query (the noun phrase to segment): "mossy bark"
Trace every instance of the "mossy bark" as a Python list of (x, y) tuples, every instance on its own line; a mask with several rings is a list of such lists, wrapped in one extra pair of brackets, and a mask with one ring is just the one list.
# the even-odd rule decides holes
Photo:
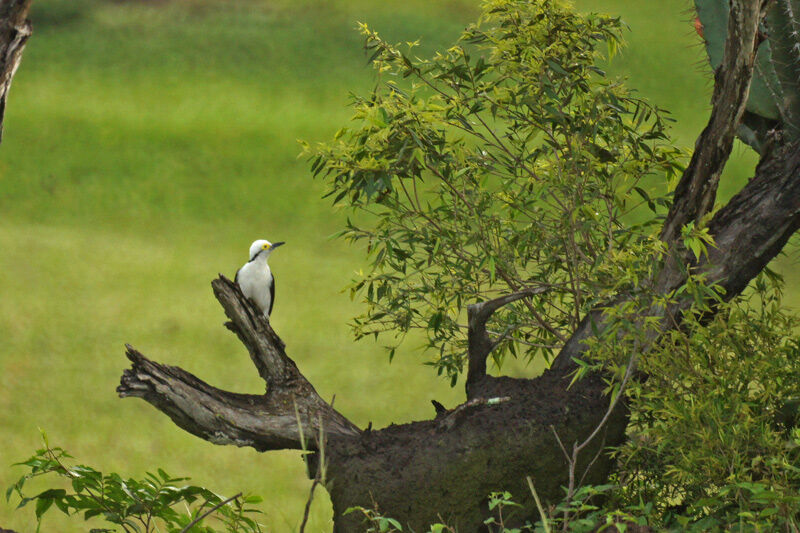
[[(461, 531), (481, 531), (485, 520), (492, 514), (488, 507), (488, 495), (495, 491), (509, 491), (522, 507), (513, 509), (505, 521), (508, 526), (538, 521), (538, 511), (525, 477), (531, 476), (539, 496), (545, 505), (562, 501), (568, 481), (568, 464), (558, 440), (571, 449), (573, 442), (582, 442), (598, 424), (608, 409), (608, 397), (602, 394), (603, 384), (598, 378), (585, 379), (567, 390), (568, 381), (563, 375), (549, 372), (534, 380), (486, 379), (486, 391), (504, 394), (510, 400), (494, 405), (483, 404), (467, 410), (447, 413), (433, 420), (389, 427), (379, 431), (366, 432), (356, 439), (329, 441), (328, 450), (327, 487), (333, 502), (336, 533), (363, 531), (362, 514), (356, 513), (344, 514), (348, 508), (356, 506), (374, 509), (401, 522), (406, 530), (425, 531), (432, 523), (443, 522)], [(580, 455), (576, 473), (579, 478), (591, 463), (584, 483), (604, 483), (611, 467), (611, 460), (601, 448), (622, 442), (627, 422), (625, 410), (620, 407), (605, 426), (604, 437), (595, 439)]]

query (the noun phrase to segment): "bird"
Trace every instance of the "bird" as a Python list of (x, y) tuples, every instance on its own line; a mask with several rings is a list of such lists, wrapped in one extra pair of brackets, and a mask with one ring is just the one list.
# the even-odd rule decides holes
[(270, 316), (275, 300), (275, 279), (267, 262), (269, 255), (277, 248), (286, 243), (282, 242), (272, 243), (266, 240), (261, 239), (253, 242), (249, 250), (249, 261), (237, 270), (234, 281), (240, 288), (245, 296), (253, 300), (268, 320)]

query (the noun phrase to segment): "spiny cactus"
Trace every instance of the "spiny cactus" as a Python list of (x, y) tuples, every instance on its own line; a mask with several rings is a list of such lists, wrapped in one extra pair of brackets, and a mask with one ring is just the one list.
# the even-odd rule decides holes
[[(759, 152), (763, 151), (769, 130), (778, 128), (790, 139), (800, 138), (800, 0), (774, 0), (761, 29), (766, 38), (759, 46), (746, 111), (738, 131), (739, 137)], [(694, 0), (700, 22), (699, 33), (703, 36), (712, 68), (716, 69), (721, 64), (727, 30), (727, 22), (729, 11), (729, 0)]]

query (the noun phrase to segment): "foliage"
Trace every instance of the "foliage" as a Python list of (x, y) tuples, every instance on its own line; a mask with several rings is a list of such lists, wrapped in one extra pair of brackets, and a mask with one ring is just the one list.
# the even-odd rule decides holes
[[(796, 407), (800, 402), (800, 344), (794, 340), (799, 320), (781, 304), (782, 281), (767, 270), (748, 293), (726, 303), (722, 289), (691, 268), (715, 244), (702, 222), (682, 228), (687, 282), (670, 294), (657, 294), (652, 286), (667, 250), (653, 230), (667, 201), (645, 189), (650, 175), (669, 180), (680, 170), (677, 150), (669, 145), (662, 113), (605, 78), (596, 65), (602, 43), (612, 52), (619, 43), (619, 21), (607, 17), (574, 15), (555, 0), (494, 0), (485, 2), (482, 20), (467, 29), (455, 46), (427, 60), (414, 56), (415, 43), (395, 47), (362, 26), (380, 81), (372, 95), (354, 100), (356, 127), (341, 129), (332, 143), (308, 150), (315, 174), (324, 176), (335, 203), (352, 207), (355, 213), (342, 236), (365, 243), (373, 265), (351, 288), (365, 299), (366, 312), (354, 322), (357, 337), (421, 329), (438, 355), (431, 363), (455, 380), (464, 363), (463, 305), (529, 287), (547, 287), (548, 293), (500, 311), (490, 327), (503, 344), (493, 355), (499, 364), (506, 353), (548, 357), (590, 309), (603, 308), (603, 327), (588, 341), (591, 358), (581, 362), (577, 375), (602, 369), (612, 395), (625, 394), (631, 412), (630, 441), (615, 451), (620, 464), (615, 485), (569, 488), (566, 500), (548, 511), (542, 523), (577, 532), (629, 524), (678, 529), (796, 529), (800, 504)], [(371, 510), (364, 515), (379, 527), (396, 527)], [(640, 379), (625, 381), (635, 368)]]
[(767, 270), (754, 281), (751, 292), (728, 303), (720, 303), (713, 320), (700, 311), (685, 314), (683, 328), (669, 332), (658, 347), (641, 360), (640, 368), (649, 378), (633, 384), (628, 390), (633, 408), (630, 428), (631, 440), (618, 450), (624, 499), (652, 502), (665, 522), (679, 525), (700, 524), (704, 527), (735, 523), (766, 529), (796, 527), (800, 514), (800, 431), (796, 427), (800, 392), (800, 343), (795, 335), (800, 325), (800, 317), (788, 310), (782, 300), (782, 279)]
[(501, 533), (518, 533), (522, 531), (532, 531), (532, 527), (528, 524), (520, 528), (509, 528), (506, 524), (510, 516), (513, 516), (515, 510), (521, 506), (513, 500), (512, 495), (506, 491), (504, 492), (494, 492), (489, 495), (488, 502), (488, 508), (491, 516), (484, 521), (487, 531)]
[[(135, 340), (153, 345), (165, 342), (177, 365), (189, 359), (199, 375), (214, 376), (220, 386), (248, 382), (251, 367), (231, 363), (235, 346), (207, 324), (218, 316), (216, 304), (203, 289), (211, 268), (227, 268), (240, 262), (241, 239), (254, 231), (252, 220), (263, 220), (268, 237), (278, 220), (295, 253), (281, 277), (282, 289), (299, 301), (326, 303), (298, 308), (305, 322), (286, 320), (280, 329), (303, 354), (330, 345), (331, 357), (304, 357), (303, 369), (340, 384), (343, 393), (375, 379), (382, 367), (369, 347), (336, 342), (342, 316), (353, 311), (335, 291), (359, 260), (358, 251), (323, 239), (338, 220), (304, 178), (308, 168), (294, 159), (294, 138), (320, 139), (333, 133), (347, 117), (341, 105), (342, 94), (371, 87), (351, 35), (353, 2), (251, 2), (220, 24), (231, 2), (197, 10), (197, 2), (102, 2), (68, 24), (46, 24), (85, 3), (79, 0), (33, 1), (34, 36), (30, 41), (12, 92), (0, 172), (3, 220), (0, 230), (3, 305), (0, 311), (2, 386), (0, 417), (5, 461), (32, 456), (29, 434), (32, 419), (56, 428), (74, 455), (90, 454), (95, 465), (115, 463), (128, 474), (152, 470), (153, 460), (171, 472), (211, 479), (224, 475), (231, 487), (248, 486), (291, 517), (301, 515), (307, 495), (296, 490), (306, 477), (293, 455), (274, 454), (270, 469), (253, 478), (251, 464), (234, 451), (207, 446), (186, 446), (182, 431), (161, 431), (158, 417), (142, 417), (132, 433), (128, 416), (113, 416), (118, 402), (105, 386), (87, 390), (83, 383), (105, 383), (120, 370), (120, 359), (108, 356), (109, 347), (120, 345), (119, 322)], [(694, 64), (697, 49), (686, 27), (682, 0), (657, 3), (603, 0), (602, 10), (622, 15), (633, 31), (626, 32), (627, 52), (608, 68), (635, 79), (637, 89), (681, 118), (672, 128), (687, 143), (703, 122), (711, 83)], [(423, 43), (447, 40), (462, 28), (474, 1), (359, 2), (361, 16), (392, 39), (423, 36)], [(437, 385), (409, 361), (398, 361), (403, 380), (382, 379), (379, 391), (393, 402), (356, 402), (353, 395), (339, 394), (336, 402), (363, 427), (371, 419), (377, 428), (394, 420), (420, 418), (428, 413), (428, 399), (400, 392)], [(0, 525), (27, 532), (28, 513), (0, 505)], [(330, 520), (329, 506), (313, 507), (311, 529), (322, 529)], [(181, 448), (181, 453), (155, 459), (149, 452), (155, 430), (160, 449)], [(71, 531), (66, 517), (48, 513), (49, 531)], [(286, 526), (280, 512), (268, 512), (262, 521), (279, 532)], [(21, 409), (18, 398), (45, 398), (56, 389), (61, 400), (30, 402)], [(97, 435), (126, 435), (112, 447), (98, 444)], [(274, 17), (275, 6), (295, 5), (290, 15)], [(455, 404), (460, 395), (442, 390), (443, 404)], [(600, 2), (577, 0), (577, 7), (588, 10)], [(167, 319), (169, 334), (151, 326)], [(72, 296), (68, 310), (56, 293)], [(198, 246), (196, 236), (220, 246)], [(747, 177), (740, 160), (740, 169), (730, 177)], [(152, 306), (154, 295), (166, 305)]]
[[(488, 508), (491, 516), (485, 520), (486, 531), (493, 533), (520, 533), (524, 531), (533, 531), (533, 527), (529, 523), (520, 528), (510, 528), (506, 526), (506, 522), (515, 509), (522, 506), (513, 501), (512, 495), (508, 492), (494, 492), (488, 495)], [(365, 533), (394, 533), (404, 531), (402, 524), (396, 520), (382, 515), (378, 509), (370, 509), (358, 506), (348, 509), (344, 514), (357, 513), (362, 515), (364, 519)], [(457, 533), (457, 529), (444, 523), (436, 523), (429, 526), (427, 533)]]
[[(265, 497), (263, 523), (269, 530), (284, 531), (286, 516), (301, 517), (307, 496), (296, 488), (308, 480), (292, 454), (271, 454), (268, 467), (253, 476), (253, 466), (238, 450), (188, 443), (184, 431), (166, 430), (161, 417), (136, 415), (144, 408), (117, 400), (114, 381), (125, 366), (122, 341), (163, 346), (174, 364), (186, 366), (221, 388), (262, 387), (235, 339), (215, 327), (220, 309), (207, 284), (218, 271), (232, 277), (253, 239), (263, 236), (289, 241), (292, 249), (275, 265), (284, 305), (274, 324), (302, 362), (303, 371), (339, 383), (338, 407), (360, 426), (423, 417), (431, 408), (427, 400), (404, 395), (408, 389), (436, 387), (437, 377), (411, 360), (400, 363), (405, 381), (392, 381), (371, 347), (343, 342), (342, 317), (352, 312), (352, 304), (339, 291), (360, 258), (355, 250), (326, 238), (341, 220), (320, 197), (321, 183), (309, 183), (307, 165), (297, 159), (297, 136), (324, 139), (350, 115), (341, 102), (349, 90), (372, 87), (352, 21), (353, 10), (391, 32), (414, 33), (433, 45), (450, 41), (476, 11), (473, 0), (380, 2), (309, 0), (177, 1), (33, 0), (31, 16), (35, 28), (14, 81), (0, 157), (0, 293), (0, 383), (1, 487), (16, 479), (6, 464), (34, 455), (36, 424), (44, 425), (61, 446), (97, 468), (139, 478), (157, 466), (230, 496), (241, 487)], [(1, 501), (0, 526), (27, 533), (33, 520), (32, 503), (22, 513)], [(351, 393), (378, 376), (384, 397), (403, 396), (401, 401), (368, 403)], [(332, 508), (317, 501), (310, 511), (309, 530), (329, 529)], [(42, 528), (55, 532), (79, 531), (66, 515), (50, 511)], [(455, 404), (460, 395), (446, 389), (436, 396), (447, 405)], [(59, 401), (23, 401), (19, 399), (50, 397), (57, 390)], [(200, 247), (193, 236), (218, 245)], [(100, 436), (122, 436), (109, 445)], [(71, 261), (52, 261), (53, 256), (72, 257)], [(309, 357), (324, 348), (328, 357)], [(306, 329), (298, 319), (316, 325)]]
[[(18, 509), (32, 502), (35, 506), (35, 515), (40, 528), (44, 514), (54, 507), (67, 515), (83, 514), (84, 520), (101, 516), (106, 522), (120, 526), (125, 533), (163, 531), (174, 533), (212, 533), (218, 530), (233, 533), (262, 532), (261, 527), (251, 515), (261, 512), (249, 506), (261, 502), (259, 497), (238, 495), (232, 498), (224, 498), (203, 487), (177, 484), (189, 478), (173, 478), (159, 468), (156, 474), (148, 472), (143, 480), (124, 479), (117, 473), (106, 474), (86, 465), (67, 466), (64, 461), (72, 457), (60, 447), (50, 447), (45, 437), (45, 446), (29, 459), (17, 464), (27, 466), (30, 470), (5, 491), (7, 501), (15, 494), (20, 498)], [(67, 488), (51, 488), (27, 497), (22, 490), (31, 479), (47, 475), (49, 480), (52, 476), (65, 479)], [(210, 519), (217, 520), (220, 529), (202, 524)], [(92, 529), (92, 531), (114, 531), (111, 529)]]
[[(758, 276), (747, 292), (726, 303), (720, 289), (692, 270), (685, 284), (666, 297), (657, 298), (645, 287), (629, 301), (606, 308), (605, 329), (590, 341), (592, 358), (581, 362), (579, 374), (603, 368), (611, 394), (620, 394), (621, 375), (633, 365), (642, 379), (630, 380), (624, 390), (630, 411), (629, 440), (614, 452), (618, 458), (617, 484), (602, 488), (607, 497), (602, 507), (585, 506), (589, 498), (567, 497), (550, 519), (577, 531), (589, 530), (619, 513), (617, 518), (661, 528), (698, 531), (725, 529), (737, 523), (740, 530), (796, 530), (800, 514), (800, 431), (797, 427), (800, 402), (800, 317), (782, 302), (783, 279), (768, 269)], [(676, 296), (688, 297), (693, 306), (683, 312), (680, 328), (649, 318), (647, 309), (667, 308), (676, 303)], [(689, 226), (683, 233), (684, 246), (699, 259), (713, 243), (705, 230)], [(659, 257), (657, 245), (648, 251), (648, 257)]]
[(506, 354), (550, 357), (587, 310), (596, 304), (618, 280), (603, 275), (615, 255), (648, 234), (648, 224), (623, 224), (623, 219), (643, 204), (655, 211), (666, 202), (646, 190), (643, 180), (654, 173), (672, 179), (680, 169), (677, 150), (668, 144), (663, 113), (607, 78), (596, 65), (603, 46), (612, 57), (620, 42), (620, 20), (611, 17), (575, 14), (557, 0), (485, 0), (480, 21), (466, 29), (456, 45), (426, 60), (415, 56), (415, 43), (399, 46), (389, 44), (364, 25), (362, 31), (381, 81), (370, 96), (354, 98), (356, 127), (340, 129), (332, 143), (307, 150), (315, 174), (325, 176), (335, 203), (347, 204), (358, 214), (341, 234), (352, 242), (365, 241), (372, 267), (352, 283), (352, 293), (363, 296), (367, 311), (354, 320), (356, 337), (392, 332), (398, 337), (389, 354), (410, 330), (423, 330), (436, 356), (431, 364), (454, 381), (464, 365), (464, 305), (530, 287), (548, 287), (546, 297), (523, 301), (495, 313), (490, 327), (503, 341), (493, 355), (498, 365)]
[(379, 511), (362, 507), (353, 507), (346, 510), (344, 514), (359, 513), (364, 517), (365, 533), (373, 533), (394, 532), (403, 531), (403, 527), (401, 523), (392, 518), (383, 516)]

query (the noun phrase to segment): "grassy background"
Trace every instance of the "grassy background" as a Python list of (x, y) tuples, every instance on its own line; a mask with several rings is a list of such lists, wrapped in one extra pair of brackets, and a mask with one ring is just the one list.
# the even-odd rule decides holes
[[(186, 434), (142, 400), (119, 401), (114, 391), (125, 363), (122, 344), (128, 341), (156, 360), (179, 365), (220, 387), (241, 392), (258, 392), (263, 388), (242, 347), (221, 325), (224, 317), (208, 285), (217, 272), (233, 275), (256, 237), (288, 241), (271, 262), (279, 284), (274, 325), (302, 370), (326, 399), (336, 394), (336, 407), (358, 424), (381, 426), (432, 416), (431, 397), (452, 407), (463, 395), (421, 364), (422, 356), (410, 346), (389, 365), (381, 348), (370, 342), (352, 343), (346, 323), (358, 309), (340, 289), (363, 264), (363, 253), (328, 237), (340, 228), (344, 215), (332, 210), (298, 154), (297, 139), (324, 140), (348, 120), (348, 91), (368, 91), (372, 79), (354, 24), (363, 20), (394, 41), (421, 38), (429, 50), (449, 44), (477, 13), (477, 0), (302, 0), (180, 0), (164, 1), (34, 0), (34, 30), (11, 94), (0, 158), (0, 488), (6, 488), (22, 471), (6, 466), (27, 457), (40, 444), (38, 427), (81, 461), (132, 477), (159, 466), (226, 494), (249, 490), (265, 497), (263, 522), (273, 531), (294, 531), (299, 523), (309, 484), (297, 452), (257, 453), (251, 450), (215, 446)], [(685, 1), (581, 0), (578, 8), (620, 14), (630, 26), (629, 46), (610, 69), (657, 104), (674, 111), (676, 140), (689, 147), (707, 117), (711, 83)], [(727, 195), (747, 177), (755, 159), (739, 146), (723, 184)], [(35, 530), (32, 510), (17, 511), (1, 501), (0, 526), (26, 533)], [(330, 506), (324, 491), (317, 492), (309, 531), (330, 531)], [(45, 519), (44, 531), (83, 531), (101, 524), (52, 516)]]

